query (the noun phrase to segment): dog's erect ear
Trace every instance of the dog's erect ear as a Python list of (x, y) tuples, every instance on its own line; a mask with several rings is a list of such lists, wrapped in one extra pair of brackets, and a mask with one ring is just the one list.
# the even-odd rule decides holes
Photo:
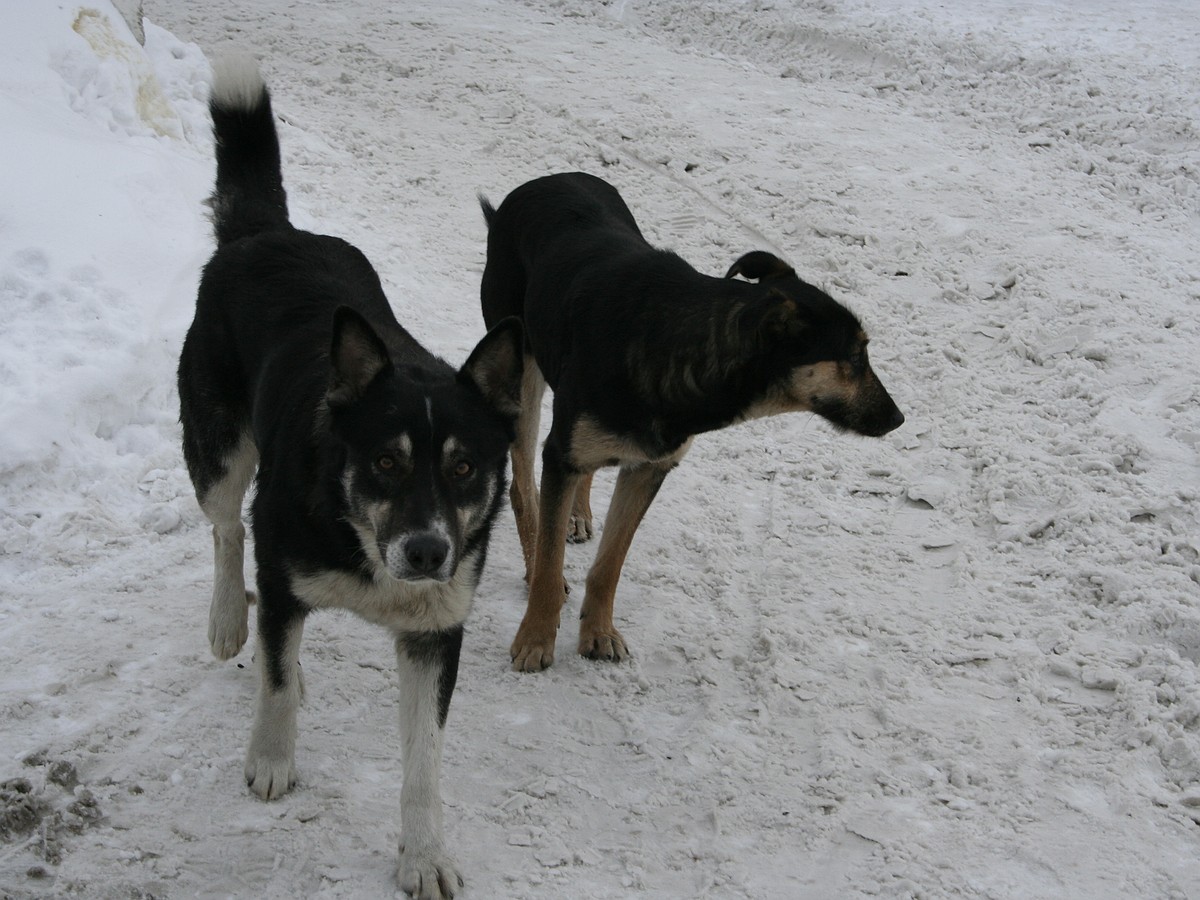
[(357, 401), (378, 374), (392, 365), (385, 345), (365, 318), (349, 307), (341, 306), (334, 313), (331, 353), (332, 377), (326, 396), (329, 406), (335, 408), (344, 407)]
[(520, 319), (508, 317), (499, 322), (479, 343), (472, 352), (460, 371), (460, 377), (467, 379), (479, 389), (487, 401), (499, 412), (514, 419), (520, 414), (521, 386), (524, 366), (523, 329)]
[(796, 272), (789, 264), (770, 253), (765, 251), (751, 251), (735, 261), (726, 274), (725, 278), (731, 278), (740, 275), (750, 280), (759, 280), (767, 278), (794, 276)]

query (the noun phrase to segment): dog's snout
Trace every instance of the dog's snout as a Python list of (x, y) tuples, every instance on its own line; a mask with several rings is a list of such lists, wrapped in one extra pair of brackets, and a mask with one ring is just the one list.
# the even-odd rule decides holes
[(863, 394), (865, 402), (862, 408), (866, 414), (862, 424), (867, 427), (855, 429), (867, 436), (883, 436), (900, 427), (905, 421), (905, 417), (896, 403), (872, 371), (868, 380), (867, 389)]
[(449, 553), (449, 543), (442, 537), (434, 534), (426, 533), (410, 537), (405, 543), (404, 548), (405, 558), (412, 570), (423, 575), (435, 575), (444, 563)]
[(896, 404), (887, 397), (887, 408), (880, 410), (868, 420), (863, 423), (863, 427), (855, 429), (866, 436), (881, 437), (900, 427), (905, 422), (905, 417)]

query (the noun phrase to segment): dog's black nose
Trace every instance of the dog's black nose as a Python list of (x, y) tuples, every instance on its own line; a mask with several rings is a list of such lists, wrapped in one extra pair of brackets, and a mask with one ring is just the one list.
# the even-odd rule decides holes
[(404, 550), (406, 559), (410, 567), (416, 572), (423, 574), (432, 574), (438, 571), (445, 561), (449, 551), (449, 543), (443, 538), (434, 534), (421, 534), (410, 538), (406, 541)]

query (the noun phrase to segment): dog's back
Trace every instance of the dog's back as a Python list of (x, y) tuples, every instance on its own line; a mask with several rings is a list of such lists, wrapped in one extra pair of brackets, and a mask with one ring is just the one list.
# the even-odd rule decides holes
[(526, 341), (549, 385), (556, 390), (568, 353), (580, 351), (572, 334), (589, 333), (589, 366), (623, 367), (625, 360), (604, 358), (604, 350), (631, 329), (648, 334), (677, 329), (696, 316), (696, 282), (708, 280), (728, 292), (730, 284), (703, 276), (672, 251), (654, 247), (644, 238), (628, 206), (613, 186), (592, 175), (572, 171), (538, 178), (514, 189), (497, 209), (479, 196), (488, 228), (487, 259), (481, 285), (482, 312), (488, 328), (510, 315), (526, 321)]
[[(528, 182), (513, 190), (504, 200), (505, 215), (527, 222), (527, 229), (521, 244), (543, 246), (559, 237), (570, 236), (573, 240), (590, 229), (603, 229), (610, 234), (624, 228), (641, 239), (641, 233), (631, 212), (617, 190), (602, 179), (581, 172), (548, 175)], [(496, 222), (497, 211), (482, 194), (480, 200), (489, 230), (512, 231), (504, 221)], [(529, 205), (536, 210), (536, 216), (530, 217), (526, 210)]]
[(508, 315), (522, 316), (530, 277), (536, 277), (541, 285), (561, 294), (565, 286), (557, 282), (579, 272), (602, 246), (604, 259), (611, 260), (621, 247), (632, 253), (655, 251), (644, 239), (629, 208), (614, 187), (594, 176), (578, 172), (549, 175), (523, 184), (508, 195), (498, 210), (483, 195), (479, 198), (488, 227), (488, 252), (482, 293), (484, 319), (489, 328)]

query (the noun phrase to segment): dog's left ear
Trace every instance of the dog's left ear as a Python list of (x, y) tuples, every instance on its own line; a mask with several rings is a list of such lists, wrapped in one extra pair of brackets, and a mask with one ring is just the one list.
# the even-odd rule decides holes
[(499, 412), (514, 419), (520, 414), (521, 386), (524, 366), (523, 329), (521, 321), (515, 317), (507, 317), (496, 325), (479, 343), (472, 352), (460, 371), (459, 376), (468, 380), (478, 388), (489, 403)]
[(334, 313), (331, 353), (332, 377), (326, 396), (329, 406), (335, 408), (345, 407), (360, 399), (368, 386), (380, 372), (392, 365), (385, 345), (365, 318), (349, 307), (341, 306)]
[(734, 262), (724, 277), (732, 278), (740, 274), (747, 279), (756, 281), (761, 279), (791, 276), (795, 276), (795, 271), (788, 263), (766, 251), (751, 251)]

